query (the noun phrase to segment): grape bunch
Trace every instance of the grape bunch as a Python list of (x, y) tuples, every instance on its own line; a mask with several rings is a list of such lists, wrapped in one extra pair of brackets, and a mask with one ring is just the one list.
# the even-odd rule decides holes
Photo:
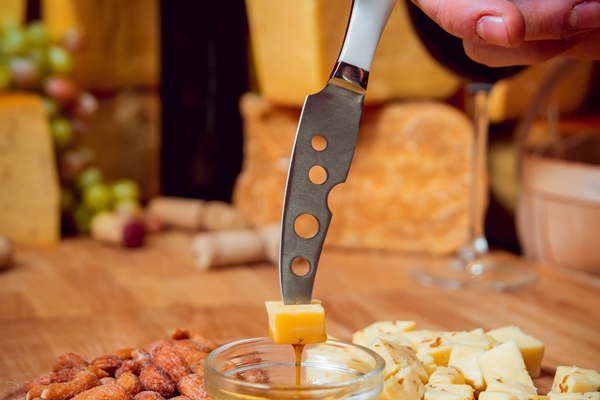
[(139, 215), (142, 211), (140, 203), (140, 191), (137, 183), (129, 179), (107, 182), (98, 168), (93, 165), (93, 151), (76, 143), (78, 136), (85, 133), (91, 117), (97, 109), (97, 101), (94, 95), (80, 88), (72, 77), (73, 65), (73, 53), (81, 49), (84, 41), (76, 32), (70, 32), (60, 40), (53, 39), (42, 22), (34, 21), (24, 25), (8, 22), (0, 24), (0, 93), (11, 91), (25, 91), (38, 94), (42, 99), (48, 117), (48, 121), (56, 155), (57, 168), (60, 176), (62, 225), (63, 234), (89, 233), (91, 219), (100, 212), (112, 211), (126, 213), (133, 216)]

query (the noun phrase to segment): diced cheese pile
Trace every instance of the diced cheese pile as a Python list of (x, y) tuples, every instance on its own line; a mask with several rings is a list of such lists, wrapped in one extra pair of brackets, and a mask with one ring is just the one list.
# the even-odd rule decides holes
[(269, 333), (272, 340), (278, 344), (304, 344), (325, 342), (327, 339), (324, 310), (319, 300), (312, 300), (311, 304), (286, 305), (281, 301), (268, 301), (265, 303), (267, 308), (269, 324)]
[(480, 400), (600, 400), (600, 375), (597, 371), (565, 366), (558, 366), (551, 391), (545, 395), (538, 394), (532, 379), (540, 376), (544, 347), (543, 343), (513, 325), (485, 332), (481, 329), (461, 332), (444, 332), (428, 330), (417, 330), (414, 321), (380, 321), (354, 333), (352, 342), (367, 347), (381, 355), (386, 363), (384, 388), (379, 400), (393, 399), (414, 400), (470, 400), (476, 398)]

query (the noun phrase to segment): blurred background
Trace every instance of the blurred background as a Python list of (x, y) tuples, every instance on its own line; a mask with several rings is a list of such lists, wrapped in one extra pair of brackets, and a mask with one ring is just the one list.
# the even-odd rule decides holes
[[(287, 166), (299, 113), (305, 96), (323, 88), (341, 47), (351, 0), (221, 0), (217, 1), (101, 0), (0, 0), (2, 31), (0, 51), (0, 202), (0, 231), (18, 242), (52, 243), (67, 235), (86, 233), (96, 211), (116, 207), (118, 199), (133, 200), (141, 208), (158, 195), (222, 201), (235, 205), (258, 227), (279, 220)], [(431, 58), (415, 34), (403, 2), (397, 3), (373, 61), (359, 145), (348, 182), (329, 199), (335, 218), (327, 244), (341, 247), (440, 253), (454, 251), (465, 239), (471, 134), (463, 128), (467, 119), (463, 80)], [(486, 234), (491, 246), (517, 253), (522, 252), (514, 224), (519, 186), (515, 167), (520, 154), (514, 129), (527, 112), (536, 89), (553, 65), (553, 61), (528, 69), (495, 85), (489, 105), (489, 205), (481, 209), (486, 215)], [(549, 123), (557, 120), (559, 136), (597, 128), (600, 118), (599, 68), (596, 62), (579, 62), (556, 82), (552, 103), (537, 116), (526, 142), (531, 146), (549, 139)], [(40, 142), (35, 135), (18, 134), (37, 118), (42, 122), (29, 128), (52, 138), (49, 146), (28, 146), (28, 141)], [(42, 99), (43, 115), (39, 105), (25, 101), (23, 95)]]

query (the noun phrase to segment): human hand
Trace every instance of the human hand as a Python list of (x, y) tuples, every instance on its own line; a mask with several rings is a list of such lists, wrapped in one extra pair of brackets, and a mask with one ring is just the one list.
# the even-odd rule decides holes
[(424, 12), (448, 32), (463, 39), (463, 44), (466, 54), (475, 61), (493, 67), (513, 65), (530, 65), (537, 64), (557, 56), (580, 59), (600, 60), (600, 0), (594, 0), (411, 0)]

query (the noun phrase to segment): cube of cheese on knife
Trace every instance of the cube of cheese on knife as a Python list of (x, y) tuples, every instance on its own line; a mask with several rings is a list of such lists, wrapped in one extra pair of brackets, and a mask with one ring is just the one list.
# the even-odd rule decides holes
[(320, 301), (316, 300), (312, 300), (311, 304), (302, 304), (286, 305), (281, 301), (268, 301), (265, 303), (267, 308), (269, 324), (269, 334), (272, 340), (278, 344), (305, 344), (326, 342), (327, 338), (325, 319), (325, 313)]

